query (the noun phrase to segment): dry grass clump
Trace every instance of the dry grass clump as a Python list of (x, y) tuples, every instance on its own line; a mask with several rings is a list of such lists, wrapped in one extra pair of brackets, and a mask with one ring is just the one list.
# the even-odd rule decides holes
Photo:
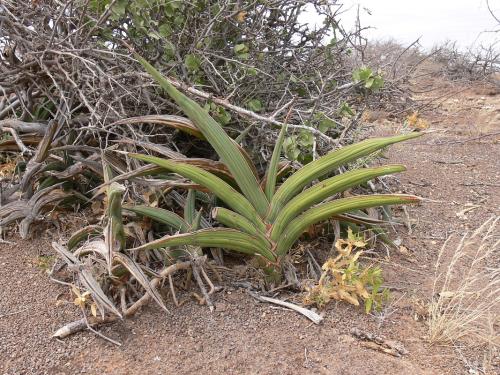
[(433, 298), (429, 306), (429, 339), (431, 343), (451, 343), (464, 345), (469, 348), (485, 348), (490, 358), (500, 348), (500, 339), (498, 333), (500, 306), (500, 272), (498, 251), (500, 247), (499, 228), (500, 217), (492, 217), (471, 234), (467, 233), (461, 237), (456, 247), (451, 245), (456, 237), (450, 236), (446, 241), (440, 251), (436, 266), (436, 271), (433, 292)]

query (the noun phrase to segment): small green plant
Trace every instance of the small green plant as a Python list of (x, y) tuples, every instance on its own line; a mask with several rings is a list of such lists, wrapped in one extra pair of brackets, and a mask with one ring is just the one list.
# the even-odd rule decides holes
[(384, 80), (382, 76), (378, 73), (374, 73), (371, 68), (367, 67), (363, 67), (358, 69), (353, 72), (353, 79), (355, 83), (362, 83), (364, 88), (368, 90), (376, 91), (382, 88), (384, 84)]
[(312, 161), (312, 149), (314, 138), (313, 134), (307, 130), (302, 130), (296, 135), (292, 135), (285, 138), (283, 144), (283, 150), (285, 155), (288, 159), (301, 162), (302, 164), (306, 164)]
[(231, 120), (231, 116), (229, 112), (228, 112), (221, 106), (219, 106), (212, 102), (209, 102), (205, 104), (204, 109), (220, 124), (224, 126), (228, 124)]
[(323, 272), (317, 285), (309, 289), (308, 293), (305, 297), (304, 302), (309, 305), (314, 304), (321, 308), (333, 300), (345, 301), (356, 306), (360, 305), (360, 299), (364, 302), (365, 312), (369, 313), (372, 309), (381, 310), (382, 305), (389, 297), (387, 289), (381, 289), (383, 280), (380, 268), (371, 266), (363, 267), (359, 264), (358, 258), (362, 255), (362, 251), (352, 252), (356, 249), (363, 248), (367, 245), (361, 235), (353, 233), (349, 227), (347, 240), (338, 240), (335, 246), (339, 254), (336, 258), (331, 258), (326, 261), (322, 268)]
[(259, 181), (254, 166), (238, 146), (203, 108), (180, 92), (150, 64), (140, 56), (136, 56), (143, 66), (187, 115), (215, 150), (232, 175), (239, 190), (212, 173), (181, 160), (170, 160), (142, 154), (128, 154), (134, 158), (158, 166), (187, 178), (209, 190), (230, 208), (216, 207), (212, 213), (214, 219), (229, 228), (211, 228), (173, 235), (168, 235), (132, 249), (136, 251), (184, 245), (207, 247), (218, 247), (258, 256), (262, 261), (262, 266), (272, 272), (280, 270), (283, 259), (297, 240), (310, 226), (333, 216), (377, 206), (414, 203), (420, 201), (416, 196), (404, 195), (362, 195), (322, 202), (333, 195), (354, 187), (378, 176), (405, 171), (404, 165), (397, 165), (360, 169), (325, 179), (304, 190), (307, 186), (334, 171), (340, 166), (372, 153), (394, 143), (418, 137), (419, 133), (383, 138), (371, 139), (336, 150), (308, 164), (293, 174), (279, 186), (277, 186), (278, 165), (286, 131), (286, 125), (281, 130), (264, 181)]

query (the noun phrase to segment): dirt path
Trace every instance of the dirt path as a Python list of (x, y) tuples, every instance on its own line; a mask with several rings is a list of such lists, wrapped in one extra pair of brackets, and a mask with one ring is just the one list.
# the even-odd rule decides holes
[[(401, 185), (393, 184), (400, 191), (417, 194), (435, 201), (408, 209), (413, 230), (402, 229), (399, 234), (408, 252), (400, 253), (393, 251), (389, 259), (381, 258), (387, 284), (393, 289), (393, 302), (382, 315), (372, 316), (340, 303), (327, 309), (324, 324), (316, 326), (292, 312), (257, 303), (241, 289), (229, 287), (216, 295), (216, 311), (212, 313), (190, 300), (178, 309), (169, 302), (171, 314), (167, 315), (154, 307), (148, 307), (135, 318), (102, 329), (103, 333), (122, 343), (120, 348), (85, 331), (62, 341), (51, 339), (51, 334), (62, 325), (79, 317), (77, 309), (70, 302), (57, 306), (56, 296), (66, 296), (67, 288), (50, 282), (43, 270), (43, 255), (52, 255), (48, 239), (20, 240), (13, 245), (0, 244), (0, 374), (163, 374), (170, 373), (187, 374), (199, 371), (217, 374), (456, 374), (473, 372), (465, 366), (452, 347), (431, 347), (425, 340), (426, 324), (419, 316), (424, 313), (422, 302), (428, 298), (437, 251), (449, 233), (473, 229), (486, 218), (500, 211), (500, 148), (497, 137), (473, 138), (500, 130), (500, 96), (483, 97), (471, 91), (443, 103), (443, 113), (429, 118), (436, 132), (407, 144), (394, 146), (388, 153), (389, 162), (406, 164), (409, 170), (400, 177)], [(408, 351), (408, 355), (398, 358), (367, 348), (349, 333), (352, 327), (400, 341)], [(479, 206), (461, 218), (456, 214), (469, 204)], [(387, 124), (378, 126), (377, 132), (392, 133), (396, 128)]]

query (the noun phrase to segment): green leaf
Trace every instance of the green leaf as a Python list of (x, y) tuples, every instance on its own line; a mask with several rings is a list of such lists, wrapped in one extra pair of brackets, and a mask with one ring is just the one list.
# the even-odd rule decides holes
[(196, 231), (202, 228), (201, 222), (202, 216), (202, 209), (200, 209), (196, 214), (191, 224), (191, 228), (189, 228), (193, 231)]
[(257, 69), (253, 68), (248, 68), (247, 67), (246, 72), (249, 76), (256, 76), (258, 72), (257, 73)]
[(313, 145), (314, 141), (314, 137), (311, 131), (307, 130), (301, 130), (298, 135), (297, 140), (298, 144), (303, 147), (310, 147)]
[(220, 178), (200, 168), (185, 164), (180, 160), (176, 161), (163, 159), (156, 157), (138, 154), (128, 154), (132, 157), (150, 163), (155, 164), (161, 167), (179, 174), (209, 189), (214, 194), (236, 211), (248, 219), (261, 228), (265, 227), (251, 203), (241, 194)]
[(297, 140), (297, 136), (290, 136), (286, 138), (285, 139), (283, 145), (284, 152), (286, 156), (289, 160), (298, 160), (298, 158), (300, 154), (300, 150), (298, 147)]
[(274, 148), (272, 157), (268, 167), (266, 183), (265, 188), (265, 194), (270, 202), (274, 194), (277, 176), (280, 157), (285, 135), (287, 130), (286, 124), (282, 128), (280, 132)]
[(325, 180), (302, 192), (289, 201), (279, 213), (274, 223), (271, 235), (271, 240), (277, 240), (287, 225), (302, 212), (316, 204), (333, 195), (370, 180), (379, 176), (405, 171), (405, 167), (401, 165), (395, 165), (393, 166), (386, 166), (375, 168), (369, 168), (351, 171)]
[(373, 73), (371, 69), (367, 67), (363, 67), (358, 69), (357, 69), (353, 72), (352, 76), (355, 83), (368, 80), (372, 75)]
[(183, 26), (183, 25), (185, 21), (185, 17), (177, 12), (177, 13), (174, 19), (174, 24), (179, 27)]
[(175, 101), (199, 129), (218, 154), (222, 160), (227, 166), (244, 195), (251, 203), (261, 217), (265, 216), (269, 207), (269, 203), (254, 174), (244, 155), (235, 143), (224, 131), (219, 124), (204, 111), (198, 104), (187, 97), (180, 92), (150, 64), (140, 56), (136, 54), (135, 56), (148, 72)]
[(234, 51), (237, 56), (237, 58), (243, 60), (247, 60), (249, 57), (249, 49), (247, 45), (243, 44), (236, 44), (234, 47)]
[(168, 23), (165, 23), (159, 26), (161, 27), (158, 28), (158, 32), (161, 37), (166, 38), (170, 36), (172, 32), (172, 28), (171, 27)]
[(383, 87), (384, 81), (380, 74), (374, 74), (370, 68), (366, 67), (363, 67), (358, 69), (353, 72), (353, 81), (356, 83), (363, 82), (365, 88), (369, 90), (376, 91)]
[(423, 134), (414, 132), (410, 134), (384, 138), (376, 138), (370, 139), (351, 145), (342, 148), (326, 155), (310, 163), (299, 170), (286, 180), (278, 189), (272, 199), (269, 214), (267, 219), (272, 223), (285, 204), (307, 185), (316, 179), (334, 170), (340, 166), (359, 158), (370, 154), (382, 148), (392, 144), (421, 136)]
[(73, 233), (69, 240), (68, 239), (67, 246), (68, 250), (70, 251), (77, 246), (80, 242), (88, 240), (90, 236), (94, 234), (98, 234), (102, 233), (102, 227), (98, 225), (89, 225)]
[(339, 115), (343, 117), (349, 117), (354, 116), (355, 113), (354, 112), (348, 103), (344, 102), (341, 106), (338, 111)]
[(149, 37), (156, 40), (160, 40), (161, 39), (161, 35), (155, 31), (150, 31), (148, 34)]
[(224, 126), (228, 124), (231, 120), (231, 116), (229, 112), (228, 112), (221, 106), (219, 106), (215, 105), (215, 107), (212, 111), (211, 113), (216, 120), (222, 125)]
[(259, 112), (263, 109), (261, 101), (257, 99), (252, 99), (247, 102), (247, 106), (251, 111), (255, 112)]
[(196, 198), (196, 191), (192, 189), (190, 189), (187, 196), (186, 201), (184, 205), (184, 220), (191, 226), (193, 225), (196, 214), (195, 204)]
[(276, 252), (278, 256), (284, 256), (295, 242), (307, 228), (314, 224), (329, 218), (333, 215), (349, 212), (354, 210), (365, 209), (373, 207), (385, 205), (419, 203), (419, 197), (408, 195), (369, 195), (367, 196), (359, 196), (335, 200), (331, 202), (321, 204), (310, 209), (293, 220), (283, 231), (277, 243), (277, 247)]
[(116, 20), (117, 20), (124, 16), (126, 12), (126, 9), (128, 4), (128, 0), (117, 0), (114, 4), (112, 8), (112, 14), (111, 19)]
[(259, 246), (259, 241), (254, 237), (242, 232), (236, 230), (223, 228), (213, 228), (200, 230), (195, 232), (170, 236), (165, 236), (159, 239), (129, 250), (134, 251), (148, 250), (166, 247), (190, 245), (188, 246), (209, 247), (218, 247), (232, 250), (251, 255), (259, 254), (271, 261), (276, 261), (273, 253), (268, 249)]
[(384, 83), (384, 79), (379, 75), (378, 75), (373, 78), (373, 81), (371, 85), (371, 90), (376, 91), (383, 87)]
[(189, 54), (185, 56), (185, 60), (184, 62), (187, 68), (190, 72), (194, 72), (198, 71), (201, 65), (201, 61), (196, 55), (192, 54)]
[(139, 215), (148, 217), (156, 221), (167, 225), (172, 228), (176, 231), (183, 233), (189, 231), (190, 225), (183, 219), (178, 215), (173, 212), (163, 209), (159, 208), (140, 205), (131, 206), (129, 205), (124, 205), (122, 209), (133, 212)]
[(110, 0), (90, 0), (89, 4), (89, 8), (94, 11), (100, 14), (100, 13), (104, 12), (106, 8), (109, 4)]
[(261, 231), (251, 222), (247, 219), (240, 215), (232, 211), (225, 208), (219, 207), (215, 207), (212, 212), (212, 217), (220, 223), (230, 228), (237, 229), (257, 238), (261, 246), (270, 249), (271, 245), (269, 241)]
[(332, 120), (324, 116), (324, 117), (319, 121), (318, 128), (321, 132), (325, 132), (329, 130), (329, 129), (337, 126), (337, 124)]
[(249, 50), (248, 46), (244, 44), (237, 44), (234, 46), (234, 50), (236, 54), (240, 54), (247, 53)]
[(254, 224), (247, 219), (240, 215), (232, 211), (225, 208), (219, 207), (215, 207), (212, 211), (212, 216), (215, 220), (224, 225), (230, 228), (241, 230), (251, 235), (256, 235), (258, 231)]

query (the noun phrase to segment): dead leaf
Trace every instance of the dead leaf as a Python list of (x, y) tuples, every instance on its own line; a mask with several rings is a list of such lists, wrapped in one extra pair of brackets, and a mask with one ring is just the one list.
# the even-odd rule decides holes
[(401, 255), (402, 254), (408, 256), (410, 255), (410, 253), (407, 247), (406, 247), (402, 245), (398, 247), (398, 249)]
[(97, 317), (97, 305), (94, 303), (92, 303), (90, 307), (91, 309), (91, 314), (95, 317)]
[(247, 14), (247, 12), (245, 11), (241, 11), (237, 13), (236, 17), (235, 17), (237, 22), (240, 23), (244, 22), (246, 18)]
[(90, 296), (90, 292), (86, 291), (84, 293), (80, 293), (80, 292), (77, 287), (73, 285), (72, 288), (73, 293), (77, 296), (76, 297), (74, 300), (74, 304), (82, 308), (84, 308), (86, 304), (89, 300)]

